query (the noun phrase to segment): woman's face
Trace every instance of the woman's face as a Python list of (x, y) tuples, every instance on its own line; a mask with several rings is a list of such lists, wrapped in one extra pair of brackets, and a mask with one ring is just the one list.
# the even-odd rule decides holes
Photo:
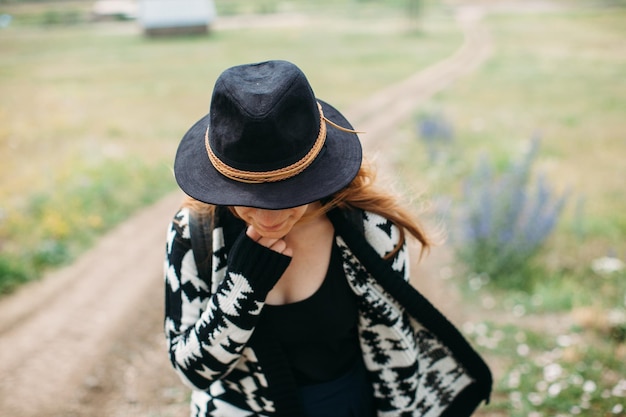
[(232, 207), (237, 215), (249, 225), (250, 225), (263, 237), (277, 239), (283, 238), (289, 233), (297, 222), (301, 220), (305, 213), (311, 208), (311, 203), (293, 208), (278, 210), (271, 210), (237, 206)]

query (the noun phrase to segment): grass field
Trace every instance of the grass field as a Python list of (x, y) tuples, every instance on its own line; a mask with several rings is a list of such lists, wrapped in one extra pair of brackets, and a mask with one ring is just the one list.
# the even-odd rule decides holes
[[(343, 1), (313, 5), (309, 2), (217, 2), (225, 14), (283, 11), (307, 12), (307, 23), (296, 27), (222, 29), (207, 36), (160, 39), (144, 39), (134, 22), (88, 23), (85, 2), (0, 3), (0, 12), (15, 16), (11, 25), (0, 30), (0, 259), (0, 293), (9, 291), (22, 281), (39, 277), (46, 269), (70, 260), (102, 233), (137, 209), (176, 188), (170, 171), (175, 148), (183, 132), (207, 110), (214, 78), (229, 65), (279, 57), (297, 62), (309, 76), (318, 96), (343, 108), (447, 56), (459, 46), (462, 38), (446, 7), (430, 1), (418, 26), (406, 19), (403, 1)], [(490, 157), (499, 171), (525, 151), (534, 135), (542, 138), (536, 166), (558, 193), (567, 191), (570, 195), (557, 227), (538, 257), (540, 266), (528, 291), (502, 291), (474, 278), (468, 280), (461, 264), (454, 270), (453, 283), (464, 290), (469, 311), (483, 320), (465, 323), (463, 330), (499, 370), (493, 402), (486, 410), (496, 416), (623, 416), (626, 393), (626, 272), (603, 273), (594, 262), (607, 255), (623, 260), (626, 255), (626, 201), (624, 194), (626, 135), (626, 11), (619, 2), (582, 2), (562, 10), (509, 12), (501, 10), (484, 18), (494, 45), (493, 55), (478, 72), (459, 81), (425, 105), (395, 133), (407, 144), (399, 168), (409, 189), (414, 181), (428, 186), (428, 197), (458, 199), (465, 177), (474, 170), (481, 154)], [(431, 159), (416, 131), (417, 120), (442, 114), (454, 133), (451, 141), (441, 144), (443, 158)]]
[[(286, 59), (297, 63), (308, 75), (317, 95), (342, 108), (450, 54), (460, 43), (460, 33), (448, 22), (434, 21), (417, 33), (402, 16), (401, 10), (373, 4), (355, 10), (353, 2), (336, 2), (320, 14), (311, 13), (305, 25), (258, 29), (242, 27), (214, 31), (207, 36), (152, 39), (144, 38), (135, 22), (89, 23), (86, 2), (19, 3), (3, 5), (0, 12), (13, 15), (13, 23), (0, 32), (0, 50), (4, 51), (0, 69), (0, 194), (2, 221), (0, 228), (0, 292), (10, 289), (15, 283), (39, 276), (46, 267), (66, 262), (87, 246), (89, 241), (139, 207), (176, 188), (170, 170), (176, 146), (184, 131), (207, 111), (214, 80), (223, 69), (236, 64), (271, 59)], [(296, 1), (290, 9), (294, 14), (308, 3)], [(250, 3), (234, 2), (228, 7), (243, 6)]]
[[(454, 271), (454, 282), (464, 288), (467, 301), (484, 321), (468, 324), (467, 331), (494, 362), (505, 368), (490, 411), (507, 416), (625, 416), (626, 360), (626, 272), (619, 267), (626, 254), (626, 165), (621, 161), (626, 155), (626, 48), (626, 8), (584, 7), (578, 8), (552, 12), (496, 13), (486, 19), (495, 46), (492, 58), (477, 72), (422, 106), (400, 132), (407, 146), (402, 167), (408, 186), (418, 177), (428, 184), (430, 197), (459, 202), (465, 177), (477, 169), (481, 157), (491, 159), (496, 170), (505, 171), (510, 162), (520, 158), (535, 136), (541, 140), (532, 175), (544, 175), (555, 194), (567, 193), (567, 203), (553, 234), (538, 255), (538, 266), (533, 270), (532, 283), (526, 291), (511, 291), (490, 287), (488, 278), (469, 275), (460, 264)], [(429, 158), (429, 145), (416, 133), (419, 120), (440, 119), (452, 137), (439, 140), (437, 158)], [(612, 263), (618, 265), (611, 273), (609, 267)]]
[[(443, 164), (433, 163), (428, 173), (432, 193), (458, 194), (460, 180), (472, 170), (482, 155), (488, 155), (500, 167), (512, 159), (519, 158), (534, 137), (540, 137), (541, 147), (536, 169), (545, 175), (557, 191), (569, 193), (569, 204), (550, 246), (558, 258), (549, 262), (562, 268), (588, 267), (594, 259), (608, 255), (623, 258), (626, 251), (626, 202), (625, 191), (626, 166), (620, 161), (626, 153), (625, 133), (626, 97), (626, 58), (623, 41), (626, 31), (624, 9), (578, 9), (559, 13), (517, 15), (509, 14), (492, 15), (487, 21), (495, 44), (495, 54), (478, 73), (456, 84), (455, 88), (442, 93), (417, 112), (422, 115), (443, 114), (453, 128), (455, 137), (446, 150), (448, 155)], [(403, 169), (409, 178), (423, 175), (423, 167), (430, 164), (423, 143), (419, 141), (413, 120), (405, 126), (403, 134), (413, 138)]]

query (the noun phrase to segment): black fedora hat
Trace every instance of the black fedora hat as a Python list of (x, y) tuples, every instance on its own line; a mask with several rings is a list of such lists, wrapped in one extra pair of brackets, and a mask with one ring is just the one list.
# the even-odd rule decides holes
[(209, 204), (254, 207), (268, 209), (285, 209), (310, 203), (331, 195), (345, 187), (354, 179), (361, 165), (362, 155), (361, 145), (357, 135), (343, 115), (332, 106), (316, 98), (306, 77), (296, 65), (286, 61), (269, 61), (237, 66), (225, 70), (217, 79), (213, 92), (209, 113), (191, 127), (180, 142), (175, 158), (174, 173), (180, 188), (191, 197)]

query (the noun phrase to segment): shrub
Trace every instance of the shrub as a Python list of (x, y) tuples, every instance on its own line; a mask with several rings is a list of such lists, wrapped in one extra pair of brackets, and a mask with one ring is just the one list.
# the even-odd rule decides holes
[(470, 174), (464, 184), (457, 231), (459, 235), (455, 245), (458, 256), (473, 272), (479, 274), (495, 285), (502, 288), (527, 290), (531, 288), (534, 268), (533, 259), (554, 228), (566, 200), (566, 195), (557, 196), (547, 183), (546, 179), (542, 174), (533, 179), (531, 173), (538, 151), (538, 141), (534, 140), (529, 151), (521, 161), (510, 164), (498, 175), (489, 160), (482, 158), (474, 172)]
[(99, 236), (123, 220), (140, 207), (150, 204), (174, 188), (173, 178), (167, 167), (157, 164), (148, 164), (139, 160), (130, 159), (108, 160), (97, 163), (78, 161), (68, 164), (67, 169), (50, 178), (50, 184), (42, 190), (26, 197), (22, 206), (8, 210), (0, 218), (0, 294), (10, 292), (21, 283), (41, 276), (46, 270), (69, 262), (91, 244)]
[(17, 260), (3, 253), (0, 253), (0, 295), (6, 292), (10, 292), (20, 284), (26, 282), (29, 276), (29, 273), (23, 265)]

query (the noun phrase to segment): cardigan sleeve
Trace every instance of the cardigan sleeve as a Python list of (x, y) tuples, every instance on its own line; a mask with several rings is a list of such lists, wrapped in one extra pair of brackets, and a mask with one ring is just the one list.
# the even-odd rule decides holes
[(169, 228), (166, 249), (165, 268), (165, 332), (169, 347), (170, 361), (182, 380), (193, 389), (205, 390), (215, 381), (228, 374), (235, 365), (255, 327), (267, 294), (278, 280), (292, 259), (255, 243), (242, 231), (227, 256), (225, 277), (211, 292), (212, 285), (199, 278), (192, 250), (187, 209), (182, 209), (176, 215)]

